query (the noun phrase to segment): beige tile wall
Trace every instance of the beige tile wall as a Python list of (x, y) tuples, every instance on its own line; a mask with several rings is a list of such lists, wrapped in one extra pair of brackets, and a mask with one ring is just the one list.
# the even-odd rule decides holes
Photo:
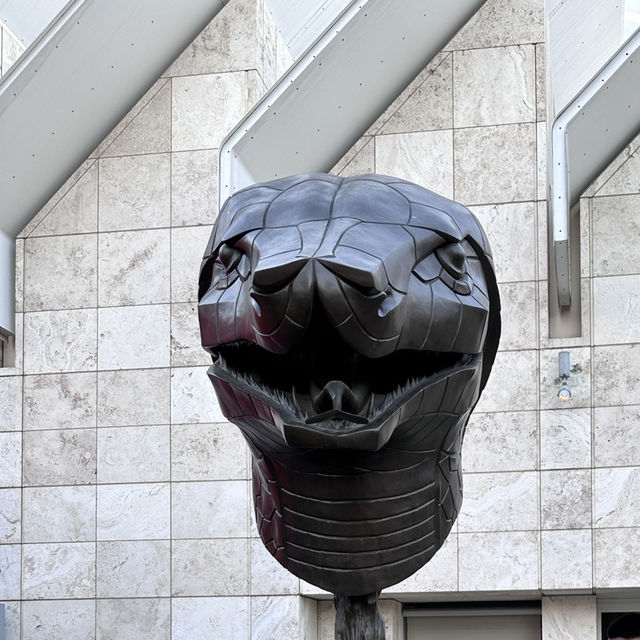
[[(223, 419), (206, 376), (207, 358), (198, 345), (195, 284), (200, 255), (217, 210), (217, 149), (221, 140), (286, 66), (286, 54), (261, 0), (233, 0), (178, 59), (31, 222), (18, 241), (18, 347), (16, 367), (0, 375), (0, 598), (8, 604), (9, 640), (39, 638), (92, 639), (331, 638), (331, 603), (316, 604), (298, 595), (325, 596), (284, 571), (263, 548), (252, 521), (249, 454), (239, 431)], [(637, 242), (619, 243), (639, 226), (640, 143), (631, 146), (582, 203), (584, 336), (567, 342), (547, 338), (544, 40), (543, 0), (491, 0), (415, 79), (334, 169), (344, 175), (375, 171), (407, 178), (469, 205), (485, 226), (494, 250), (503, 307), (503, 340), (489, 384), (470, 422), (464, 446), (465, 500), (457, 525), (435, 558), (415, 575), (389, 590), (384, 605), (390, 638), (400, 638), (401, 616), (395, 597), (485, 598), (638, 586), (640, 455), (638, 440), (640, 395)], [(577, 638), (594, 637), (595, 600), (576, 596), (544, 598), (544, 638), (555, 638), (579, 621)], [(572, 355), (572, 402), (565, 407), (557, 401), (557, 353), (568, 346)]]

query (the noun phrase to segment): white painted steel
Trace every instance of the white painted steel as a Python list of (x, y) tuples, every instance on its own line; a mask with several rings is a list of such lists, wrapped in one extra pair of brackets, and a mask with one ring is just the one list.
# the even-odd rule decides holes
[(220, 203), (234, 192), (252, 183), (301, 172), (329, 170), (428, 61), (435, 55), (482, 4), (485, 0), (393, 0), (360, 0), (351, 3), (335, 22), (227, 138), (220, 151)]
[(47, 27), (65, 7), (70, 0), (0, 0), (0, 20), (7, 26), (14, 36), (27, 47), (39, 37)]
[[(0, 81), (0, 231), (12, 238), (17, 234), (186, 46), (190, 43), (223, 6), (222, 0), (191, 0), (185, 3), (168, 0), (74, 0), (66, 8)], [(4, 315), (13, 306), (6, 295), (7, 285), (1, 284), (0, 313)], [(4, 281), (10, 276), (3, 270), (0, 277)]]
[(547, 0), (548, 30), (549, 69), (551, 89), (551, 110), (554, 117), (561, 112), (607, 62), (623, 42), (625, 2), (619, 0)]
[(289, 0), (267, 0), (267, 6), (277, 25), (282, 37), (288, 48), (294, 60), (299, 58), (315, 41), (349, 4), (349, 0), (328, 0), (309, 2), (293, 2)]
[(15, 263), (15, 239), (0, 230), (0, 334), (10, 335), (14, 333), (15, 329), (15, 316), (14, 312), (15, 296), (14, 285)]
[(551, 136), (552, 147), (551, 152), (551, 210), (554, 256), (556, 263), (556, 281), (560, 306), (571, 305), (571, 279), (569, 218), (571, 206), (576, 203), (585, 189), (635, 136), (640, 130), (640, 29), (627, 41), (559, 116), (554, 123)]

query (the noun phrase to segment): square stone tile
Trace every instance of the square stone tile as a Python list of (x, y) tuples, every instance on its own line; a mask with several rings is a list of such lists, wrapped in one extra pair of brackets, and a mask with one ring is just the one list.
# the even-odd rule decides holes
[(536, 204), (531, 202), (483, 206), (473, 206), (472, 210), (482, 225), (487, 235), (492, 249), (497, 280), (499, 283), (531, 281), (536, 280)]
[(248, 547), (248, 539), (217, 539), (213, 540), (173, 540), (172, 545), (172, 580), (173, 596), (189, 596), (216, 595), (233, 596), (247, 594), (249, 586), (249, 581), (247, 561)]
[(98, 426), (115, 426), (168, 424), (170, 420), (170, 369), (143, 369), (141, 370), (126, 370), (98, 372)]
[[(138, 101), (103, 139), (97, 146), (91, 154), (91, 158), (98, 158), (107, 153), (110, 147), (123, 132), (137, 117), (141, 112), (168, 82), (168, 78), (161, 78), (154, 82)], [(120, 155), (131, 155), (129, 154), (117, 154)]]
[[(600, 196), (637, 195), (640, 191), (640, 146), (637, 136), (609, 166), (603, 173), (595, 184), (596, 188), (595, 195)], [(597, 183), (601, 181), (601, 185)]]
[(96, 306), (97, 284), (97, 237), (93, 234), (50, 237), (30, 238), (25, 239), (25, 293), (24, 307), (26, 311), (33, 311), (87, 307)]
[(640, 527), (640, 500), (638, 492), (640, 487), (640, 467), (620, 467), (616, 468), (595, 469), (594, 482), (594, 527), (598, 528), (613, 527)]
[(511, 124), (454, 130), (454, 158), (455, 190), (454, 199), (466, 205), (513, 202), (514, 201), (533, 201), (536, 195), (535, 124)]
[(511, 352), (498, 352), (490, 377), (476, 408), (479, 412), (536, 410), (538, 403), (537, 383), (538, 371), (538, 355), (536, 351), (513, 351)]
[(449, 198), (453, 198), (453, 157), (452, 152), (453, 136), (451, 130), (445, 130), (382, 135), (375, 136), (375, 154), (376, 172), (409, 180)]
[(218, 211), (218, 150), (198, 150), (176, 153), (172, 154), (172, 201), (171, 222), (173, 226), (212, 225), (215, 221)]
[(503, 283), (499, 286), (501, 305), (501, 312), (502, 330), (499, 347), (503, 350), (527, 349), (538, 348), (537, 333), (538, 320), (537, 313), (538, 306), (537, 301), (537, 282), (520, 282), (518, 283)]
[(180, 77), (173, 78), (172, 129), (172, 151), (181, 151), (201, 149), (218, 149), (224, 138), (233, 128), (246, 112), (246, 77), (244, 71), (238, 72)]
[[(548, 202), (544, 200), (536, 203), (537, 217), (537, 279), (542, 281), (548, 280), (548, 263), (549, 259), (548, 250)], [(543, 308), (541, 299), (541, 309)], [(547, 285), (543, 282), (542, 285)]]
[(248, 597), (189, 597), (189, 598), (172, 598), (172, 640), (209, 640), (218, 637), (228, 640), (244, 640), (250, 637), (250, 601)]
[(375, 131), (384, 134), (447, 129), (453, 128), (453, 85), (452, 81), (453, 63), (451, 54), (442, 57), (436, 63), (436, 59), (426, 67), (393, 104), (381, 119), (384, 123)]
[(536, 58), (536, 117), (538, 121), (542, 121), (546, 120), (546, 101), (547, 97), (546, 76), (545, 43), (535, 44)]
[[(371, 156), (374, 152), (374, 146), (373, 144), (374, 136), (365, 134), (356, 141), (349, 150), (348, 149), (339, 161), (331, 168), (330, 173), (337, 175), (342, 175), (343, 170), (357, 157), (364, 148), (369, 146), (372, 148), (367, 152)], [(372, 170), (371, 172), (374, 172), (374, 158), (371, 157), (370, 165)], [(372, 130), (375, 125), (372, 125)]]
[(238, 428), (228, 423), (223, 424), (202, 424), (172, 425), (171, 430), (172, 434), (171, 443), (172, 450), (171, 461), (173, 481), (208, 480), (242, 480), (248, 478), (247, 457), (247, 446)]
[(539, 586), (539, 535), (537, 531), (514, 531), (510, 532), (476, 533), (459, 533), (459, 587), (461, 591), (506, 591), (537, 590)]
[(84, 429), (61, 429), (59, 430), (37, 431), (25, 432), (23, 443), (24, 485), (29, 486), (93, 484), (96, 477), (96, 430)]
[(190, 482), (173, 483), (171, 496), (172, 520), (172, 538), (232, 538), (248, 536), (249, 508), (248, 500), (249, 494), (248, 481)]
[(640, 573), (640, 528), (614, 528), (612, 529), (595, 529), (593, 533), (594, 537), (595, 588), (614, 588), (635, 587), (637, 583), (637, 578)]
[(14, 248), (15, 252), (14, 273), (14, 305), (16, 314), (24, 312), (24, 284), (25, 262), (25, 239), (21, 238), (16, 238)]
[(485, 472), (534, 470), (538, 468), (538, 433), (536, 412), (532, 411), (485, 413), (474, 411), (467, 426), (464, 440), (462, 461), (464, 472)]
[(543, 529), (576, 529), (589, 527), (591, 523), (592, 489), (592, 483), (591, 470), (550, 470), (541, 472), (541, 525)]
[(219, 423), (227, 421), (219, 406), (215, 393), (206, 372), (208, 367), (191, 367), (187, 368), (173, 368), (171, 374), (172, 401), (171, 416), (171, 422), (180, 424), (197, 422), (202, 423), (210, 422)]
[(170, 226), (170, 154), (153, 154), (110, 158), (104, 158), (99, 161), (99, 230), (108, 231), (162, 227)]
[(169, 229), (154, 229), (124, 232), (99, 234), (99, 268), (98, 305), (103, 306), (135, 305), (168, 302), (170, 295), (170, 238)]
[(22, 429), (22, 377), (18, 376), (9, 376), (7, 377), (0, 377), (0, 431), (18, 431)]
[(96, 626), (97, 634), (97, 640), (170, 640), (171, 626), (171, 607), (169, 598), (127, 598), (125, 599), (102, 599), (97, 601), (97, 622)]
[(14, 638), (20, 638), (21, 628), (21, 601), (4, 602), (5, 606), (5, 622), (7, 638), (11, 639)]
[(640, 327), (637, 319), (640, 312), (640, 275), (622, 275), (624, 276), (598, 277), (593, 279), (593, 307), (594, 329), (594, 343), (599, 345), (604, 344), (621, 344), (633, 342), (640, 342)]
[(537, 169), (537, 184), (536, 189), (537, 197), (539, 201), (545, 200), (548, 196), (547, 172), (547, 126), (546, 122), (538, 122), (536, 125), (536, 147)]
[(155, 93), (137, 113), (133, 119), (121, 130), (119, 134), (103, 152), (101, 157), (118, 156), (125, 156), (169, 152), (171, 148), (171, 82), (165, 80)]
[(21, 542), (21, 524), (22, 512), (21, 507), (22, 501), (20, 488), (2, 488), (0, 491), (0, 544), (17, 543)]
[(345, 177), (359, 175), (370, 173), (375, 173), (375, 138), (366, 136), (364, 144), (361, 144), (362, 138), (353, 146), (358, 148), (351, 156), (348, 151), (349, 159), (343, 158), (344, 162), (339, 170), (335, 168), (329, 172)]
[(201, 345), (197, 306), (196, 302), (176, 303), (171, 305), (171, 364), (175, 367), (210, 365), (211, 361), (211, 356), (205, 352)]
[(595, 467), (618, 466), (640, 466), (640, 407), (636, 406), (597, 407), (594, 411), (594, 437)]
[(640, 217), (637, 213), (640, 207), (640, 192), (630, 195), (614, 195), (606, 197), (596, 197), (589, 200), (591, 208), (593, 247), (593, 276), (607, 276), (633, 274), (639, 273), (640, 255), (640, 248), (634, 243), (619, 242), (622, 237), (635, 237), (640, 231)]
[(169, 539), (170, 535), (170, 491), (168, 483), (147, 484), (122, 484), (97, 486), (97, 540)]
[(95, 540), (96, 528), (96, 494), (95, 487), (73, 486), (62, 486), (58, 487), (24, 488), (23, 535), (23, 542), (82, 542)]
[(170, 480), (170, 432), (168, 424), (161, 426), (147, 426), (104, 428), (99, 429), (97, 433), (97, 479), (99, 483), (161, 482)]
[(3, 73), (6, 73), (10, 67), (14, 64), (25, 50), (24, 45), (15, 38), (5, 29), (3, 29), (2, 46), (2, 63)]
[(573, 595), (569, 596), (550, 596), (542, 599), (542, 615), (544, 620), (542, 640), (554, 640), (563, 636), (567, 640), (580, 640), (597, 637), (597, 626), (598, 616), (595, 596), (588, 595), (584, 596)]
[(464, 498), (458, 520), (459, 532), (501, 531), (518, 530), (534, 530), (539, 528), (538, 491), (537, 473), (533, 472), (524, 472), (506, 473), (484, 473), (464, 474)]
[(261, 59), (265, 54), (266, 41), (264, 31), (266, 18), (263, 14), (263, 4), (254, 0), (238, 0), (237, 2), (227, 3), (216, 16), (184, 50), (165, 72), (169, 76), (178, 76), (232, 71), (258, 68), (262, 71)]
[(549, 469), (586, 468), (591, 466), (592, 453), (591, 448), (591, 411), (588, 407), (581, 409), (573, 409), (546, 411), (540, 411), (540, 431), (541, 469)]
[(0, 600), (19, 600), (21, 596), (21, 545), (17, 544), (4, 544), (0, 546), (0, 575), (2, 575), (2, 580), (0, 580)]
[(444, 49), (469, 49), (483, 47), (493, 47), (520, 44), (545, 42), (545, 19), (544, 2), (540, 0), (489, 0), (478, 11), (462, 28)]
[(95, 594), (95, 543), (79, 542), (73, 543), (23, 544), (23, 598), (28, 600), (35, 599), (60, 599), (93, 598)]
[(88, 160), (85, 166), (81, 166), (81, 171), (78, 176), (74, 176), (74, 180), (66, 192), (61, 196), (57, 202), (29, 234), (30, 237), (84, 233), (92, 233), (97, 231), (98, 203), (98, 164), (93, 160)]
[(143, 541), (118, 541), (97, 543), (97, 594), (99, 598), (161, 597), (170, 595), (170, 544), (168, 540), (145, 540)]
[(98, 354), (98, 365), (100, 369), (123, 369), (169, 367), (170, 317), (170, 308), (168, 304), (102, 308), (98, 310), (98, 329), (99, 333)]
[(79, 309), (73, 310), (49, 311), (26, 313), (24, 320), (24, 365), (25, 373), (50, 373), (95, 370), (97, 345), (96, 333), (97, 315), (95, 309)]
[(178, 302), (197, 301), (199, 271), (203, 255), (208, 242), (211, 230), (208, 226), (197, 226), (193, 227), (174, 228), (171, 232), (171, 302)]
[(0, 459), (2, 463), (0, 466), (0, 486), (5, 487), (17, 487), (21, 486), (22, 466), (22, 434), (15, 432), (8, 432), (4, 433), (0, 433)]
[(250, 542), (251, 561), (250, 582), (251, 595), (278, 595), (286, 594), (297, 595), (300, 590), (300, 580), (287, 570), (269, 553), (260, 539), (252, 538)]
[(24, 380), (24, 429), (91, 428), (96, 426), (96, 373), (75, 373), (73, 374), (53, 374), (26, 376)]
[(593, 403), (596, 407), (640, 404), (640, 345), (633, 344), (631, 345), (597, 346), (592, 349), (593, 359)]
[(252, 616), (251, 633), (252, 640), (268, 640), (272, 638), (292, 638), (299, 637), (303, 633), (299, 597), (295, 596), (254, 596), (251, 602), (251, 612)]
[(95, 603), (90, 600), (50, 600), (48, 601), (24, 601), (23, 606), (23, 621), (24, 637), (30, 640), (95, 640)]
[[(540, 351), (540, 381), (541, 409), (570, 409), (591, 406), (591, 351), (587, 346), (567, 349), (546, 349)], [(571, 374), (568, 381), (571, 392), (571, 398), (564, 402), (558, 399), (557, 395), (561, 385), (561, 381), (559, 377), (559, 353), (564, 350), (569, 351), (570, 355)]]
[(430, 561), (415, 573), (403, 581), (392, 587), (394, 592), (403, 593), (416, 593), (453, 592), (458, 591), (458, 532), (451, 532), (441, 547)]
[(572, 530), (560, 530), (542, 531), (541, 536), (542, 570), (542, 589), (547, 591), (554, 590), (577, 589), (590, 589), (592, 584), (592, 533), (590, 529), (574, 529)]
[(518, 46), (483, 48), (455, 51), (453, 57), (454, 92), (453, 97), (455, 128), (536, 121), (535, 82), (535, 50), (533, 45), (520, 45)]

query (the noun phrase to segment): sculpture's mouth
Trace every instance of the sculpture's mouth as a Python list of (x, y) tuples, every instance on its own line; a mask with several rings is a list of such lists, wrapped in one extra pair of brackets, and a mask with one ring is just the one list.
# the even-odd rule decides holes
[(382, 426), (389, 416), (417, 393), (460, 370), (478, 367), (482, 356), (450, 352), (400, 350), (381, 358), (368, 358), (349, 347), (335, 332), (308, 330), (304, 339), (287, 353), (275, 354), (249, 341), (239, 341), (210, 348), (214, 361), (211, 374), (272, 407), (280, 418), (285, 437), (290, 444), (316, 444), (335, 447), (335, 439), (343, 439), (343, 446), (350, 446), (348, 435)]

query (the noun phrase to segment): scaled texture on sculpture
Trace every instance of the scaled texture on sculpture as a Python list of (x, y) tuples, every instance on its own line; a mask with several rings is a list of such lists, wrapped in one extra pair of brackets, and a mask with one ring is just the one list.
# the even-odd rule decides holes
[(199, 313), (203, 346), (214, 358), (209, 373), (225, 416), (240, 427), (253, 453), (254, 500), (258, 527), (265, 546), (292, 573), (333, 593), (352, 596), (371, 594), (404, 579), (426, 563), (443, 543), (457, 515), (462, 497), (460, 449), (466, 423), (490, 372), (500, 335), (499, 300), (488, 242), (477, 220), (465, 207), (409, 182), (375, 174), (342, 179), (325, 173), (290, 177), (247, 188), (229, 199), (220, 214), (205, 253), (200, 276)]

